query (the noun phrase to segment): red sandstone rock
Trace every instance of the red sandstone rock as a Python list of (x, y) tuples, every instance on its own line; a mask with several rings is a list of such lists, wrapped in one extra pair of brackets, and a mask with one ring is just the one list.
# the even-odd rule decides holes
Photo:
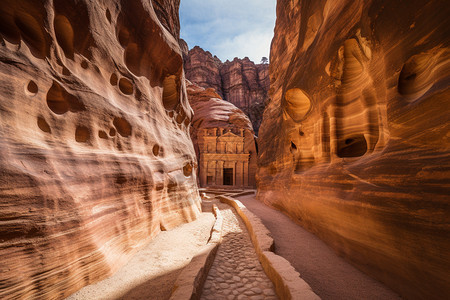
[(271, 82), (270, 102), (266, 108), (258, 142), (259, 149), (258, 198), (286, 212), (294, 219), (329, 243), (338, 252), (354, 262), (359, 268), (381, 280), (405, 297), (413, 299), (439, 299), (450, 291), (450, 259), (448, 255), (450, 231), (448, 226), (449, 206), (449, 105), (450, 91), (449, 6), (440, 1), (415, 2), (369, 1), (295, 1), (279, 0), (277, 8), (277, 23), (272, 44), (270, 72)]
[(255, 186), (255, 175), (257, 164), (255, 138), (251, 123), (247, 116), (238, 108), (229, 102), (222, 100), (220, 96), (211, 88), (205, 89), (187, 81), (187, 88), (188, 98), (191, 106), (194, 111), (194, 116), (192, 120), (191, 135), (196, 153), (199, 162), (199, 146), (198, 135), (203, 129), (218, 128), (234, 131), (238, 136), (241, 129), (244, 131), (244, 153), (250, 153), (249, 167), (249, 186)]
[(254, 130), (258, 132), (269, 87), (268, 64), (255, 64), (247, 58), (241, 59), (236, 58), (232, 61), (227, 61), (223, 63), (217, 57), (197, 46), (189, 51), (185, 59), (185, 64), (186, 78), (192, 82), (202, 87), (215, 89), (219, 95), (236, 106), (244, 111), (250, 118), (252, 122)]
[(186, 95), (181, 53), (178, 44), (178, 1), (108, 1), (75, 1), (71, 0), (37, 1), (21, 1), (5, 0), (0, 2), (0, 78), (1, 82), (0, 97), (0, 192), (0, 298), (63, 298), (80, 288), (112, 274), (135, 252), (160, 231), (196, 219), (200, 211), (195, 172), (196, 158), (188, 132), (192, 114)]

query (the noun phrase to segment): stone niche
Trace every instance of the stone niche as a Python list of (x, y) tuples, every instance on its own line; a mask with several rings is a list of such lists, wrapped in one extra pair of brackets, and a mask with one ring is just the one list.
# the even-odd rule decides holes
[(321, 238), (361, 269), (385, 283), (407, 299), (440, 299), (450, 291), (450, 256), (449, 198), (450, 166), (450, 35), (450, 6), (442, 1), (372, 1), (328, 0), (280, 1), (277, 7), (277, 20), (270, 58), (270, 101), (265, 110), (258, 140), (258, 199), (283, 211)]
[(199, 176), (201, 186), (249, 187), (253, 184), (252, 180), (249, 181), (249, 167), (250, 153), (244, 151), (244, 129), (238, 129), (238, 132), (222, 128), (203, 129), (198, 136), (198, 144), (200, 153), (199, 166)]
[(181, 52), (178, 43), (178, 1), (118, 0), (98, 1), (76, 0), (1, 0), (0, 5), (0, 269), (0, 299), (62, 299), (84, 286), (111, 275), (159, 232), (196, 219), (201, 211), (197, 182), (197, 161), (189, 132), (193, 113), (187, 99)]

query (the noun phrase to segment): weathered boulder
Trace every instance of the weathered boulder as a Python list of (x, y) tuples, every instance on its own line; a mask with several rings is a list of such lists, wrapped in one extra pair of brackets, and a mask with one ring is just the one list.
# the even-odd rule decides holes
[(185, 58), (185, 64), (186, 78), (192, 82), (204, 88), (212, 88), (224, 99), (232, 103), (250, 117), (255, 132), (257, 133), (262, 119), (262, 114), (265, 104), (269, 87), (269, 64), (256, 64), (247, 57), (243, 59), (236, 58), (232, 61), (227, 61), (223, 63), (218, 57), (212, 55), (209, 51), (205, 51), (197, 45), (190, 50)]
[(60, 299), (84, 286), (106, 277), (123, 265), (131, 255), (162, 230), (196, 219), (200, 209), (195, 170), (196, 159), (189, 133), (192, 111), (187, 100), (181, 54), (178, 44), (178, 1), (158, 1), (122, 0), (109, 1), (41, 0), (5, 0), (0, 2), (0, 148), (0, 283), (0, 298), (31, 298)]
[(364, 271), (384, 282), (406, 298), (439, 299), (450, 291), (450, 258), (447, 253), (450, 246), (449, 212), (450, 122), (449, 90), (450, 74), (449, 6), (441, 1), (324, 1), (295, 1), (279, 0), (277, 8), (277, 21), (271, 50), (270, 81), (270, 102), (266, 107), (259, 135), (258, 199), (280, 209), (320, 237)]

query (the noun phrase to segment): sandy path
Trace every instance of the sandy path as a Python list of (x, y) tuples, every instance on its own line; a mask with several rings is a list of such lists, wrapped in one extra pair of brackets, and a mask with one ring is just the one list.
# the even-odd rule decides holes
[(254, 195), (237, 197), (249, 210), (259, 217), (272, 234), (275, 244), (275, 252), (288, 260), (301, 275), (302, 278), (310, 285), (314, 292), (323, 299), (372, 299), (376, 300), (399, 299), (399, 296), (381, 283), (371, 278), (358, 270), (336, 254), (336, 253), (317, 237), (292, 221), (291, 219), (282, 213), (267, 206), (256, 200)]
[(196, 221), (183, 225), (172, 230), (162, 232), (153, 239), (148, 245), (133, 256), (130, 261), (111, 277), (92, 285), (87, 286), (67, 298), (70, 300), (81, 299), (85, 300), (104, 299), (149, 299), (156, 300), (169, 298), (175, 281), (183, 268), (190, 262), (193, 256), (197, 254), (200, 247), (206, 244), (210, 236), (210, 232), (215, 220), (213, 213), (203, 213)]

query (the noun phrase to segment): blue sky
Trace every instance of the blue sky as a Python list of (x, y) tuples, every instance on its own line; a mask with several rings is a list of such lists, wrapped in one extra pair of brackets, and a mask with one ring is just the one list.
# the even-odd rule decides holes
[(259, 63), (263, 56), (269, 57), (271, 39), (272, 39), (275, 22), (276, 12), (276, 0), (181, 0), (180, 9), (181, 36), (188, 44), (190, 49), (197, 45), (217, 56), (223, 61), (231, 60), (235, 57), (243, 58), (247, 56), (256, 63)]

